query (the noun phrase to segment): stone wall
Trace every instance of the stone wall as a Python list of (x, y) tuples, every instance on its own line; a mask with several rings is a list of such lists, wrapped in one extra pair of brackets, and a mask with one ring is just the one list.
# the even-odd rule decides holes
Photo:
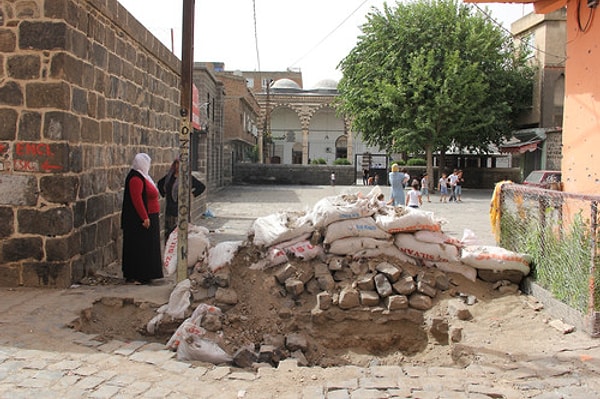
[(556, 131), (548, 132), (545, 144), (547, 150), (546, 155), (546, 169), (551, 170), (561, 170), (562, 154), (562, 130), (558, 130)]
[[(326, 185), (330, 184), (330, 175), (333, 170), (336, 174), (336, 185), (352, 185), (358, 180), (361, 185), (362, 173), (354, 171), (354, 166), (302, 165), (253, 164), (239, 163), (234, 165), (233, 183), (238, 184), (273, 184)], [(464, 168), (465, 188), (492, 189), (498, 181), (505, 180), (520, 182), (520, 173), (518, 168)], [(425, 171), (425, 167), (406, 167), (411, 179), (420, 178)], [(434, 177), (432, 182), (436, 188), (439, 177), (438, 169), (434, 168)]]
[(65, 287), (94, 271), (113, 266), (120, 268), (121, 244), (120, 215), (124, 180), (136, 152), (148, 152), (153, 159), (151, 174), (156, 180), (165, 172), (177, 151), (179, 120), (179, 61), (115, 0), (28, 0), (0, 2), (0, 220), (0, 285)]

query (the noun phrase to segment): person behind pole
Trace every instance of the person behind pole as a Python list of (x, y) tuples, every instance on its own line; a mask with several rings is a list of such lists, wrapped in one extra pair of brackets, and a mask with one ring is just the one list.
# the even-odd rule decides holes
[(413, 208), (419, 208), (422, 204), (422, 197), (421, 193), (419, 189), (419, 182), (415, 179), (411, 185), (411, 190), (408, 191), (406, 195), (406, 206)]
[(363, 169), (363, 178), (362, 176), (363, 185), (368, 185), (369, 173), (367, 169)]
[(389, 184), (391, 185), (391, 189), (390, 202), (395, 206), (404, 205), (405, 201), (404, 190), (404, 185), (409, 177), (404, 173), (399, 171), (399, 167), (397, 163), (392, 165), (392, 170), (389, 174)]
[[(164, 239), (166, 241), (173, 230), (174, 230), (178, 223), (178, 185), (179, 163), (179, 159), (175, 159), (172, 163), (169, 170), (166, 175), (161, 178), (158, 182), (158, 189), (160, 193), (166, 200), (164, 231)], [(191, 176), (191, 192), (194, 197), (201, 195), (205, 190), (205, 185), (193, 176)]]
[(149, 174), (151, 159), (147, 153), (138, 153), (134, 158), (131, 169), (126, 177), (121, 216), (121, 227), (123, 232), (122, 270), (125, 281), (130, 284), (146, 284), (155, 279), (163, 278), (161, 255), (159, 216), (160, 211), (159, 192)]

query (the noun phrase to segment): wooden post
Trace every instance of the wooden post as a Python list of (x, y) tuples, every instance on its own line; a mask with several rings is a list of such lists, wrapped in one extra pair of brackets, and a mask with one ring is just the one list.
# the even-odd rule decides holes
[(190, 212), (190, 168), (189, 161), (191, 134), (192, 95), (193, 73), (193, 53), (194, 47), (193, 43), (195, 0), (183, 0), (183, 28), (181, 74), (181, 106), (180, 110), (181, 122), (179, 134), (179, 162), (178, 189), (178, 212), (177, 283), (188, 278), (187, 264), (188, 246), (188, 224)]

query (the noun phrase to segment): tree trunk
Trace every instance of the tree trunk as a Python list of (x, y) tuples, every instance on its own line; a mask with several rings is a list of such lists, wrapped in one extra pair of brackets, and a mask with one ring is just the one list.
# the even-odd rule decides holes
[(431, 192), (434, 186), (433, 161), (432, 145), (428, 144), (425, 146), (426, 154), (426, 171), (428, 175), (428, 188)]

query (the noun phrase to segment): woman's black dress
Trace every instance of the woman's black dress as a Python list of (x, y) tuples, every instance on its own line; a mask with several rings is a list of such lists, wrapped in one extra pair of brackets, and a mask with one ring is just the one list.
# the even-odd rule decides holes
[(141, 178), (144, 183), (144, 189), (142, 195), (144, 204), (147, 209), (146, 181), (140, 173), (132, 169), (126, 178), (121, 219), (121, 226), (123, 230), (123, 244), (122, 267), (123, 277), (127, 280), (133, 280), (142, 283), (147, 283), (153, 279), (158, 279), (163, 277), (161, 257), (160, 229), (159, 214), (149, 214), (150, 224), (150, 229), (143, 228), (143, 222), (135, 210), (130, 194), (129, 185), (130, 179), (135, 176)]

